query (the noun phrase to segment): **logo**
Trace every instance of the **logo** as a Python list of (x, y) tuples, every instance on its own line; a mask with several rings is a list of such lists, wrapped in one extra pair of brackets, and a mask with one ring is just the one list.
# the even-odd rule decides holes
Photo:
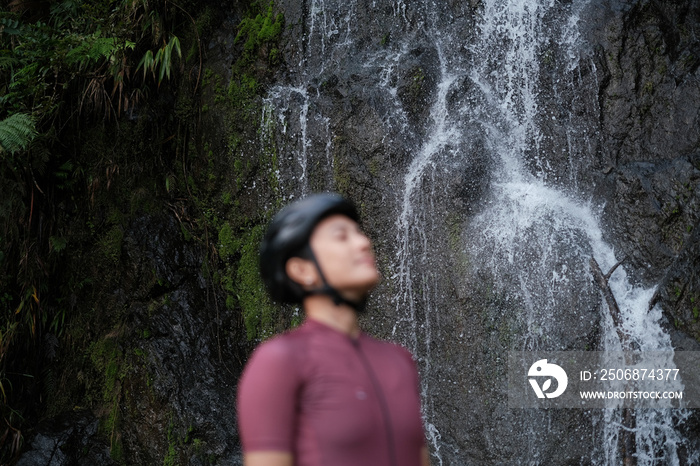
[[(551, 363), (547, 363), (547, 359), (543, 359), (535, 362), (530, 368), (528, 372), (529, 381), (538, 398), (555, 398), (561, 395), (566, 389), (568, 382), (568, 378), (566, 373), (560, 366)], [(556, 388), (553, 392), (548, 392), (552, 385), (552, 379), (557, 380)], [(536, 378), (546, 378), (540, 386)]]

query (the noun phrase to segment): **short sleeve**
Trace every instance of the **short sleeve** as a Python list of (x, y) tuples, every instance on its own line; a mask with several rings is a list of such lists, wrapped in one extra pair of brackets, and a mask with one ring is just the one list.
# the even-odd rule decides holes
[(300, 384), (300, 378), (295, 369), (298, 365), (294, 361), (290, 345), (278, 339), (263, 344), (254, 352), (245, 369), (239, 383), (237, 403), (239, 430), (244, 451), (278, 451), (293, 452), (297, 394)]
[(407, 361), (411, 370), (411, 376), (412, 386), (415, 387), (416, 393), (420, 394), (420, 384), (419, 375), (416, 362), (411, 352), (402, 346), (394, 343), (394, 346), (405, 360)]
[[(411, 384), (414, 388), (417, 401), (417, 409), (419, 418), (421, 417), (420, 410), (420, 378), (416, 362), (411, 352), (402, 346), (398, 345), (395, 345), (398, 349), (403, 358), (405, 358), (409, 365), (411, 372), (410, 376), (411, 380)], [(422, 430), (421, 431), (421, 446), (426, 446), (426, 440)]]

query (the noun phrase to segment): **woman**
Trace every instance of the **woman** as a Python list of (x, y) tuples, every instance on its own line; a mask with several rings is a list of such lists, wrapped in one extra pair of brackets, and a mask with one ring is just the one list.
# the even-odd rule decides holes
[(325, 193), (309, 196), (282, 209), (272, 221), (261, 245), (260, 257), (261, 275), (272, 297), (281, 302), (302, 304), (306, 316), (305, 323), (297, 328), (260, 345), (253, 354), (242, 375), (238, 390), (238, 419), (246, 466), (427, 466), (429, 462), (422, 426), (417, 372), (410, 353), (396, 345), (376, 340), (363, 333), (358, 324), (358, 314), (362, 312), (368, 292), (377, 284), (379, 277), (370, 242), (359, 227), (357, 211), (350, 202), (337, 195)]

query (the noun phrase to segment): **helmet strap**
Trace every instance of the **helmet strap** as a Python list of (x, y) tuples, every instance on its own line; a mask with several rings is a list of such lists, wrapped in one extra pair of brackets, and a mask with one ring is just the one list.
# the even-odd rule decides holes
[(343, 304), (347, 305), (354, 309), (358, 314), (364, 312), (366, 305), (366, 298), (362, 299), (359, 301), (353, 301), (344, 297), (334, 288), (329, 285), (326, 279), (313, 251), (308, 243), (307, 244), (304, 249), (304, 256), (314, 264), (317, 270), (323, 286), (310, 290), (305, 290), (305, 294), (306, 296), (310, 295), (323, 294), (332, 298), (332, 300), (336, 306)]

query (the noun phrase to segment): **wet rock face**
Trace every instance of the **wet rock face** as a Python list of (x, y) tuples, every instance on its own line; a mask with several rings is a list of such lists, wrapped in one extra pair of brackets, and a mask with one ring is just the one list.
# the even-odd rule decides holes
[[(448, 1), (432, 8), (400, 2), (326, 3), (321, 13), (308, 2), (281, 2), (289, 28), (285, 53), (287, 64), (303, 64), (293, 73), (280, 75), (280, 82), (305, 89), (307, 116), (309, 171), (316, 174), (312, 189), (338, 189), (360, 203), (386, 278), (373, 297), (365, 324), (370, 332), (411, 345), (424, 375), (441, 438), (441, 458), (448, 464), (531, 461), (528, 451), (537, 452), (539, 460), (561, 464), (592, 456), (594, 416), (589, 413), (517, 415), (503, 410), (504, 390), (496, 383), (503, 375), (504, 353), (531, 338), (550, 349), (594, 349), (600, 344), (601, 311), (599, 290), (593, 285), (586, 261), (576, 263), (571, 257), (591, 251), (570, 251), (570, 244), (586, 244), (586, 238), (561, 236), (545, 246), (552, 255), (543, 260), (540, 246), (548, 221), (523, 232), (532, 243), (515, 252), (517, 267), (489, 270), (460, 245), (474, 243), (484, 233), (474, 219), (489, 206), (494, 167), (498, 164), (479, 121), (489, 117), (483, 114), (460, 126), (460, 135), (441, 147), (429, 166), (414, 182), (419, 187), (410, 199), (415, 214), (405, 232), (412, 240), (408, 253), (415, 292), (411, 295), (395, 276), (401, 267), (396, 219), (402, 211), (408, 173), (438, 125), (433, 107), (440, 98), (441, 52), (450, 73), (479, 53), (472, 49), (486, 2)], [(673, 291), (658, 299), (667, 313), (677, 313), (697, 274), (691, 272), (693, 252), (690, 236), (698, 221), (697, 117), (700, 104), (696, 59), (700, 54), (695, 31), (698, 27), (698, 2), (620, 2), (612, 0), (580, 6), (578, 28), (584, 48), (576, 51), (576, 67), (567, 58), (566, 28), (562, 27), (535, 52), (539, 68), (536, 125), (542, 135), (523, 157), (528, 170), (549, 184), (601, 207), (605, 239), (614, 246), (634, 280), (652, 286), (677, 267), (681, 271), (663, 283), (684, 280), (675, 302), (663, 302)], [(455, 120), (481, 104), (478, 95), (479, 82), (469, 73), (451, 85), (445, 108)], [(453, 37), (448, 50), (438, 50), (430, 33), (436, 24)], [(548, 16), (577, 8), (576, 2), (556, 2)], [(296, 135), (303, 129), (287, 106), (286, 118)], [(504, 56), (497, 54), (484, 60), (497, 73)], [(549, 294), (544, 283), (565, 278), (569, 281)], [(693, 307), (679, 321), (692, 331)], [(485, 245), (489, 255), (499, 255), (499, 245)], [(313, 148), (330, 147), (329, 153), (312, 155)], [(326, 127), (310, 123), (326, 119)], [(487, 131), (505, 130), (497, 125)]]
[(607, 154), (617, 165), (642, 160), (671, 159), (691, 153), (697, 144), (698, 137), (691, 129), (698, 122), (697, 105), (700, 98), (700, 91), (693, 81), (699, 64), (697, 51), (700, 44), (696, 36), (699, 5), (695, 2), (638, 2), (606, 23), (607, 37), (602, 39), (603, 48), (601, 60), (602, 70), (601, 102)]
[(235, 465), (241, 462), (235, 411), (235, 388), (248, 347), (247, 340), (236, 315), (223, 304), (224, 299), (205, 274), (203, 263), (207, 259), (199, 243), (184, 238), (177, 217), (169, 212), (139, 216), (125, 229), (120, 264), (122, 269), (109, 302), (101, 303), (105, 308), (117, 307), (118, 322), (111, 332), (92, 344), (90, 357), (112, 374), (98, 390), (104, 411), (94, 413), (87, 411), (65, 413), (40, 425), (30, 441), (30, 447), (17, 464), (26, 466), (45, 465), (186, 464), (197, 465), (212, 464)]
[[(601, 149), (593, 165), (597, 172), (592, 179), (605, 204), (604, 220), (613, 242), (627, 259), (633, 274), (642, 282), (652, 286), (662, 281), (659, 302), (674, 327), (700, 340), (692, 293), (686, 295), (686, 290), (696, 290), (700, 286), (693, 257), (697, 257), (695, 230), (700, 219), (700, 173), (698, 159), (700, 104), (700, 88), (697, 84), (700, 46), (699, 32), (700, 4), (694, 1), (682, 2), (639, 2), (633, 5), (611, 2), (610, 15), (596, 35), (600, 47), (596, 50), (597, 78), (599, 82)], [(680, 345), (680, 337), (673, 339)]]
[(125, 379), (122, 396), (124, 410), (122, 438), (126, 457), (139, 464), (155, 464), (170, 456), (176, 464), (204, 464), (209, 457), (219, 458), (220, 464), (235, 464), (237, 431), (235, 411), (235, 384), (241, 370), (239, 350), (246, 336), (235, 333), (232, 327), (232, 317), (202, 272), (203, 254), (199, 247), (183, 240), (178, 222), (172, 215), (141, 217), (134, 222), (126, 240), (126, 252), (141, 274), (142, 280), (154, 274), (140, 291), (145, 294), (139, 299), (131, 300), (129, 313), (133, 330), (131, 364), (134, 373)]
[(618, 238), (629, 261), (638, 270), (641, 277), (657, 283), (661, 275), (674, 264), (680, 253), (686, 248), (690, 234), (694, 230), (700, 210), (700, 194), (697, 189), (700, 183), (700, 171), (693, 166), (685, 156), (677, 159), (628, 163), (619, 167), (614, 176), (615, 190), (613, 201), (609, 209), (609, 221), (612, 232)]
[[(551, 44), (542, 51), (540, 87), (554, 89), (553, 93), (543, 95), (542, 111), (538, 123), (543, 133), (540, 150), (528, 155), (529, 168), (552, 184), (575, 188), (583, 197), (592, 195), (597, 204), (604, 206), (602, 214), (606, 238), (625, 259), (633, 278), (647, 286), (654, 286), (671, 270), (688, 266), (687, 262), (678, 262), (679, 257), (691, 254), (690, 238), (700, 217), (700, 174), (698, 167), (700, 88), (697, 84), (700, 46), (697, 33), (700, 4), (695, 1), (663, 2), (611, 2), (593, 3), (583, 9), (580, 24), (581, 37), (590, 47), (588, 54), (584, 53), (576, 70), (570, 71), (562, 64), (552, 59), (561, 45)], [(660, 300), (670, 319), (674, 322), (678, 316), (675, 302)], [(693, 270), (687, 269), (679, 274), (695, 281)], [(690, 281), (684, 281), (681, 288), (690, 287)], [(563, 128), (579, 128), (568, 132)]]
[(32, 439), (30, 450), (21, 457), (15, 466), (58, 466), (81, 465), (99, 465), (110, 466), (119, 464), (110, 458), (109, 446), (100, 435), (97, 435), (98, 429), (98, 420), (93, 414), (86, 411), (77, 411), (79, 412), (68, 413), (46, 422), (39, 426), (35, 435)]
[[(546, 246), (552, 254), (544, 259), (538, 246), (548, 219), (522, 233), (531, 243), (515, 251), (513, 261), (526, 270), (520, 275), (506, 259), (501, 269), (490, 269), (466, 244), (478, 244), (484, 232), (478, 215), (491, 207), (496, 161), (483, 128), (465, 117), (459, 138), (451, 137), (415, 183), (419, 187), (410, 199), (416, 214), (406, 227), (411, 263), (401, 264), (398, 244), (402, 237), (396, 219), (402, 211), (407, 173), (434, 130), (437, 118), (430, 110), (440, 97), (440, 53), (459, 55), (468, 63), (484, 3), (474, 0), (439, 2), (435, 10), (401, 1), (323, 2), (326, 11), (318, 12), (318, 2), (282, 0), (275, 3), (285, 15), (284, 66), (268, 89), (270, 102), (287, 91), (287, 100), (277, 108), (280, 128), (276, 133), (283, 196), (316, 190), (337, 189), (357, 202), (375, 247), (384, 279), (372, 297), (362, 324), (375, 335), (404, 342), (416, 354), (429, 398), (425, 408), (435, 423), (428, 431), (432, 446), (439, 445), (443, 464), (515, 464), (533, 461), (550, 464), (577, 464), (593, 457), (600, 420), (587, 411), (518, 413), (506, 408), (504, 380), (508, 350), (524, 348), (533, 339), (550, 349), (592, 349), (600, 343), (601, 299), (584, 265), (574, 270), (568, 245), (586, 243), (586, 238), (559, 236)], [(585, 50), (573, 71), (560, 59), (565, 46), (553, 38), (538, 51), (540, 103), (537, 125), (543, 137), (523, 158), (529, 173), (602, 206), (605, 237), (626, 258), (626, 271), (648, 286), (659, 284), (656, 300), (663, 308), (676, 346), (693, 350), (700, 337), (700, 140), (699, 124), (700, 4), (696, 1), (654, 2), (593, 1), (581, 11), (580, 31)], [(178, 464), (206, 464), (210, 457), (225, 465), (240, 462), (234, 403), (236, 381), (250, 349), (236, 315), (226, 309), (224, 299), (201, 267), (207, 252), (182, 238), (177, 218), (169, 213), (136, 218), (124, 236), (125, 277), (115, 296), (128, 315), (123, 345), (130, 372), (119, 387), (120, 431), (125, 456), (130, 464), (160, 464), (166, 456)], [(460, 109), (481, 105), (473, 75), (466, 74), (452, 84), (444, 106), (455, 120), (464, 117)], [(37, 446), (23, 458), (27, 465), (40, 464), (68, 429), (55, 428), (36, 437)], [(456, 36), (451, 50), (437, 50), (426, 25), (439, 23)], [(233, 49), (230, 42), (221, 46), (211, 66), (226, 77)], [(410, 295), (396, 275), (405, 264), (412, 266), (415, 291)], [(110, 464), (102, 445), (88, 445), (95, 459), (79, 464)], [(216, 124), (220, 139), (211, 143), (217, 154), (227, 151), (224, 120)], [(484, 257), (497, 257), (503, 249), (498, 244), (483, 244)], [(564, 277), (570, 281), (549, 293), (543, 283)], [(249, 210), (265, 210), (251, 187)], [(299, 159), (302, 150), (309, 159), (302, 178)], [(565, 9), (577, 2), (556, 2), (555, 9)], [(230, 41), (230, 30), (216, 36)], [(83, 419), (74, 426), (93, 426)]]
[[(700, 351), (700, 307), (700, 222), (693, 226), (693, 234), (688, 238), (681, 251), (667, 270), (659, 286), (656, 298), (663, 307), (669, 319), (669, 326), (674, 328), (682, 334), (676, 337), (676, 346), (681, 350)], [(691, 336), (694, 340), (687, 338)]]
[(599, 166), (604, 167), (602, 185), (610, 189), (605, 217), (616, 241), (633, 264), (640, 278), (648, 283), (656, 283), (681, 251), (685, 241), (698, 219), (698, 189), (700, 182), (700, 173), (693, 163), (700, 137), (697, 131), (700, 105), (700, 88), (697, 83), (699, 41), (696, 37), (700, 7), (696, 2), (681, 2), (667, 3), (641, 2), (617, 14), (607, 24), (608, 35), (601, 41), (603, 48), (598, 51), (601, 113), (602, 148)]

